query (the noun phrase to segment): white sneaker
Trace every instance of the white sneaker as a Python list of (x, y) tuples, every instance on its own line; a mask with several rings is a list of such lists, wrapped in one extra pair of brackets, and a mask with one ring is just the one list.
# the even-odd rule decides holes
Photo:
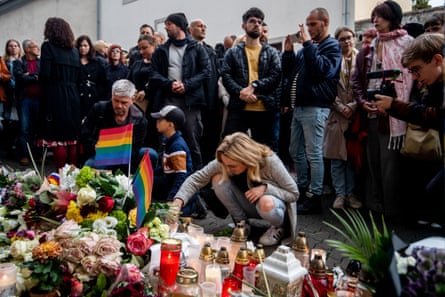
[(263, 244), (263, 246), (271, 246), (279, 244), (281, 240), (284, 236), (284, 229), (280, 227), (271, 226), (259, 239), (259, 243)]
[(341, 196), (337, 196), (333, 204), (333, 208), (336, 209), (343, 209), (345, 204), (345, 199), (346, 199), (345, 197), (340, 195)]

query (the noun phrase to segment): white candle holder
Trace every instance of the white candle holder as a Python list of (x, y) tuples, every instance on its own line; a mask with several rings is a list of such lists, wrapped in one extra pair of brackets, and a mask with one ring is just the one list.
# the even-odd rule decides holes
[(15, 265), (11, 263), (3, 263), (1, 264), (0, 265), (0, 297), (8, 297), (15, 296), (16, 294), (16, 287), (17, 269), (16, 265)]

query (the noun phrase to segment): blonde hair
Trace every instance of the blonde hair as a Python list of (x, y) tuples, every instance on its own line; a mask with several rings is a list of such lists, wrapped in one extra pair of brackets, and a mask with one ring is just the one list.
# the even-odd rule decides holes
[(225, 167), (222, 162), (221, 157), (223, 155), (228, 158), (241, 163), (247, 167), (247, 180), (253, 182), (261, 182), (260, 171), (261, 167), (263, 167), (267, 156), (271, 156), (273, 153), (269, 147), (259, 143), (250, 138), (247, 134), (241, 132), (237, 132), (226, 136), (216, 150), (216, 160), (223, 165), (223, 180), (228, 180), (228, 174)]

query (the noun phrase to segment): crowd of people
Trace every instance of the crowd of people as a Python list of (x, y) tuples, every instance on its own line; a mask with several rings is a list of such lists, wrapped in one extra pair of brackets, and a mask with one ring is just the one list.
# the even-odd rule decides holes
[[(270, 222), (271, 227), (259, 241), (267, 245), (277, 244), (286, 234), (295, 235), (296, 214), (320, 213), (326, 184), (331, 186), (336, 196), (332, 208), (367, 208), (397, 220), (410, 217), (440, 226), (443, 215), (443, 179), (437, 178), (443, 168), (443, 160), (423, 162), (400, 155), (409, 120), (437, 130), (443, 138), (443, 49), (444, 15), (434, 15), (422, 25), (402, 27), (402, 10), (396, 2), (388, 0), (375, 6), (370, 16), (374, 27), (364, 33), (358, 47), (356, 33), (349, 27), (336, 28), (334, 36), (329, 35), (329, 12), (323, 8), (314, 8), (298, 27), (298, 35), (286, 37), (282, 54), (268, 43), (268, 28), (263, 11), (253, 6), (241, 17), (244, 34), (240, 36), (229, 35), (214, 48), (205, 42), (207, 26), (203, 19), (189, 21), (183, 13), (172, 13), (164, 20), (167, 37), (145, 24), (141, 26), (136, 46), (126, 51), (117, 43), (109, 44), (101, 40), (94, 42), (86, 34), (75, 38), (69, 24), (63, 18), (51, 17), (46, 22), (44, 32), (45, 42), (40, 46), (32, 38), (21, 42), (11, 39), (6, 42), (5, 54), (0, 60), (0, 114), (4, 141), (8, 148), (16, 147), (20, 164), (28, 167), (31, 158), (40, 159), (45, 150), (52, 150), (56, 169), (68, 164), (94, 166), (95, 147), (100, 129), (134, 124), (132, 166), (133, 173), (141, 157), (148, 150), (157, 176), (154, 188), (156, 199), (173, 201), (180, 207), (190, 207), (190, 212), (206, 210), (200, 197), (205, 197), (209, 207), (224, 215), (230, 214), (235, 222), (261, 217)], [(371, 95), (370, 89), (389, 96)], [(294, 43), (301, 43), (301, 49), (294, 51)], [(398, 70), (386, 76), (387, 70)], [(391, 90), (381, 92), (384, 86)]]

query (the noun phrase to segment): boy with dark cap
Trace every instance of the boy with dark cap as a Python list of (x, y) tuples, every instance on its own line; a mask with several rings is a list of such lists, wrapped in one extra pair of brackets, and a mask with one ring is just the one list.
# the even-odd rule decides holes
[[(157, 120), (156, 125), (158, 132), (163, 135), (160, 156), (163, 163), (156, 166), (154, 179), (153, 192), (153, 199), (156, 201), (172, 201), (179, 188), (192, 170), (192, 162), (189, 148), (182, 137), (181, 130), (186, 122), (184, 112), (178, 107), (171, 105), (167, 105), (159, 111), (150, 115)], [(183, 210), (184, 215), (190, 216), (196, 207)], [(198, 209), (201, 216), (206, 210)], [(194, 205), (195, 203), (190, 204)]]
[(188, 23), (184, 13), (174, 13), (167, 16), (165, 23), (165, 29), (169, 38), (165, 44), (158, 46), (152, 57), (151, 63), (153, 71), (150, 80), (150, 84), (155, 88), (155, 94), (153, 106), (154, 110), (158, 110), (165, 105), (173, 105), (178, 107), (183, 111), (188, 124), (182, 130), (184, 138), (190, 149), (194, 170), (202, 168), (202, 160), (200, 143), (203, 127), (201, 120), (201, 108), (206, 105), (204, 89), (203, 86), (209, 75), (210, 70), (208, 54), (205, 49), (189, 36), (187, 32)]

